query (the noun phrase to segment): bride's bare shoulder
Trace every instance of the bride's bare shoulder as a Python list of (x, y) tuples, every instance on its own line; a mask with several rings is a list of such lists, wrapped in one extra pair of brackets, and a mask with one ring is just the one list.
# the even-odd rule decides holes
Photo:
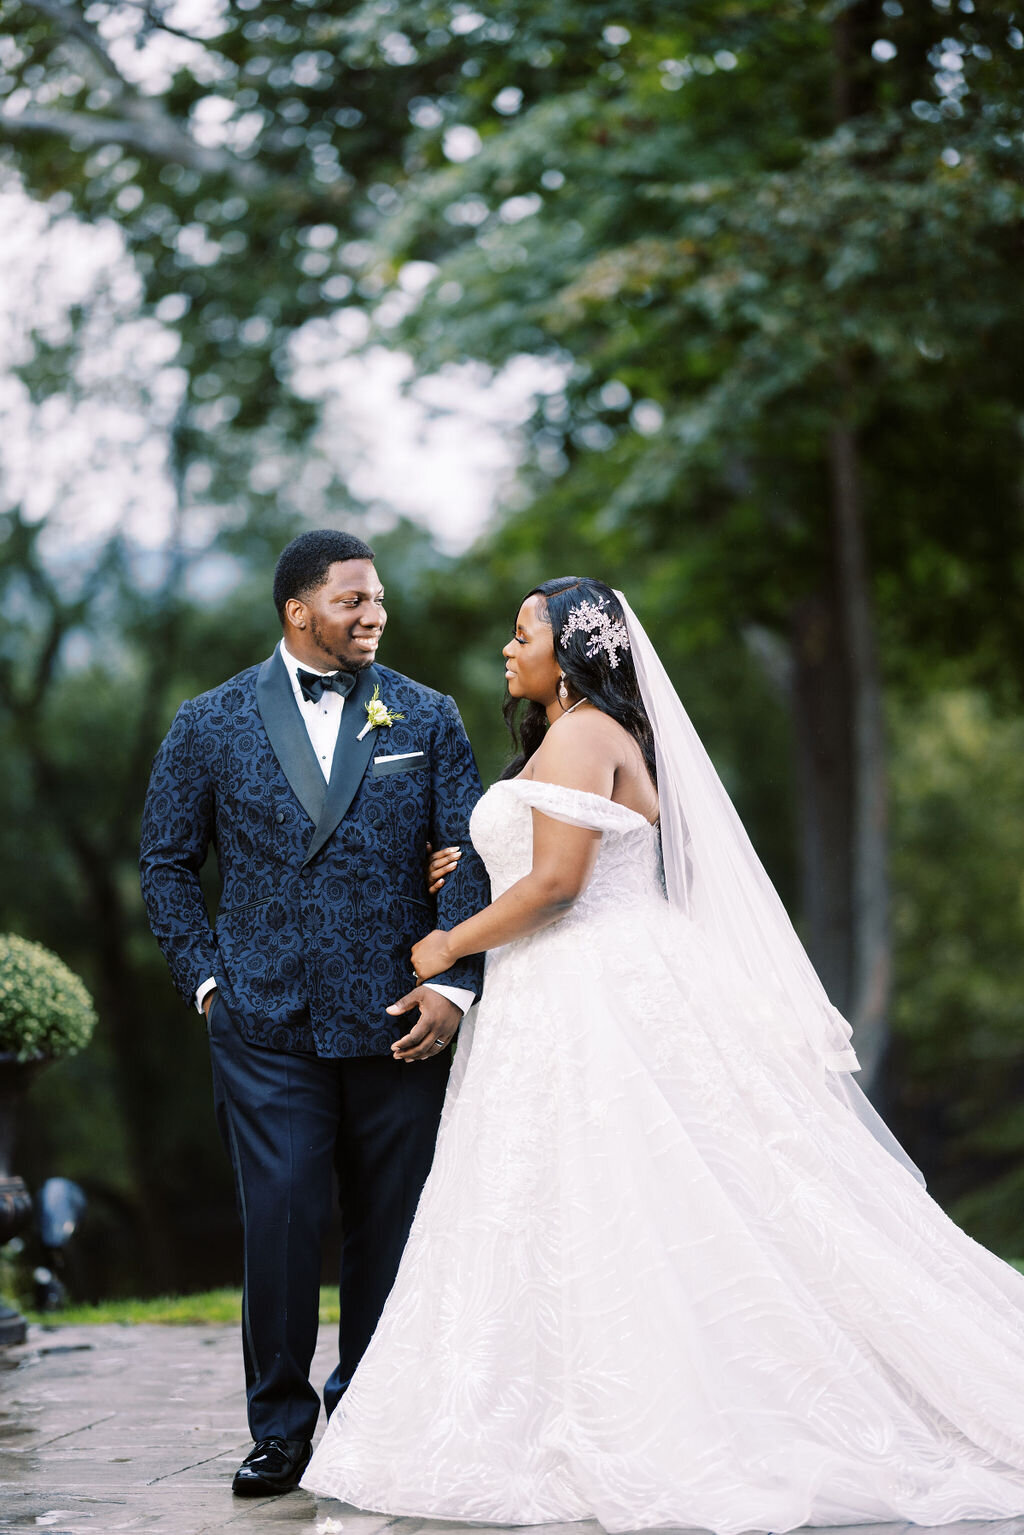
[(597, 794), (634, 811), (653, 823), (659, 814), (657, 794), (638, 743), (625, 727), (598, 709), (585, 706), (563, 716), (551, 726), (541, 746), (530, 760), (525, 776)]
[(565, 743), (565, 749), (582, 752), (601, 751), (621, 755), (627, 744), (632, 738), (627, 730), (617, 721), (597, 707), (585, 703), (580, 707), (569, 712), (554, 722), (545, 739), (545, 744), (554, 740)]
[(584, 706), (565, 715), (554, 722), (529, 764), (528, 777), (611, 797), (616, 773), (622, 759), (624, 747), (623, 738), (630, 739), (622, 727), (596, 709)]

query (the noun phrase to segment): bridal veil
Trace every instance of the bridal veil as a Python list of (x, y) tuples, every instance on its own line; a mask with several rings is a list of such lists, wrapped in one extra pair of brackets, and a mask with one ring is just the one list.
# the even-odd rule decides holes
[(665, 882), (669, 902), (695, 922), (723, 961), (747, 976), (760, 990), (764, 1004), (763, 1023), (769, 1048), (784, 1052), (794, 1064), (819, 1077), (829, 1092), (842, 1099), (870, 1130), (878, 1141), (923, 1183), (923, 1177), (848, 1074), (860, 1068), (851, 1041), (851, 1027), (830, 1000), (647, 633), (621, 591), (614, 592), (623, 612), (640, 689), (655, 737)]

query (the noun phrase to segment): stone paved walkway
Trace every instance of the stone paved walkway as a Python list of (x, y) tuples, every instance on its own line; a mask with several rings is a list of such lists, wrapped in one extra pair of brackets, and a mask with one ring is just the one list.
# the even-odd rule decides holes
[[(156, 1535), (204, 1535), (208, 1532), (294, 1532), (300, 1535), (413, 1535), (457, 1530), (465, 1535), (468, 1527), (359, 1513), (300, 1491), (281, 1497), (253, 1501), (234, 1499), (229, 1488), (234, 1469), (249, 1449), (238, 1329), (233, 1326), (111, 1326), (32, 1328), (25, 1346), (0, 1351), (0, 1534), (112, 1535), (116, 1532), (152, 1532)], [(324, 1380), (332, 1368), (333, 1329), (324, 1329), (312, 1378)], [(544, 1535), (602, 1535), (596, 1523), (544, 1528)]]
[[(151, 1532), (155, 1535), (203, 1535), (218, 1531), (314, 1535), (462, 1535), (494, 1528), (368, 1515), (300, 1491), (278, 1498), (247, 1501), (234, 1499), (229, 1489), (233, 1471), (251, 1444), (246, 1430), (240, 1348), (235, 1326), (138, 1326), (32, 1328), (25, 1346), (0, 1351), (0, 1535), (113, 1535), (117, 1532)], [(1024, 1519), (948, 1525), (934, 1535), (1024, 1535)], [(832, 1535), (926, 1535), (922, 1526), (849, 1527)], [(595, 1522), (542, 1527), (536, 1535), (604, 1535)], [(313, 1378), (325, 1379), (332, 1365), (333, 1329), (324, 1330)]]

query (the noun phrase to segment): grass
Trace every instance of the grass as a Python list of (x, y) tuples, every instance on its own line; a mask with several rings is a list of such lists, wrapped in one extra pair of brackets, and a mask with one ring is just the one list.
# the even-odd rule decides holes
[[(42, 1313), (27, 1309), (23, 1313), (29, 1321), (51, 1326), (112, 1324), (133, 1325), (143, 1323), (167, 1325), (239, 1323), (241, 1316), (241, 1291), (233, 1289), (220, 1289), (191, 1295), (115, 1300), (94, 1305), (71, 1306), (57, 1313)], [(324, 1291), (321, 1295), (320, 1320), (322, 1324), (337, 1323), (339, 1315), (337, 1292)]]
[[(89, 1306), (73, 1306), (56, 1313), (41, 1313), (23, 1307), (23, 1313), (29, 1321), (49, 1326), (114, 1324), (131, 1325), (143, 1323), (167, 1325), (239, 1323), (241, 1316), (241, 1290), (218, 1289), (185, 1296), (167, 1296), (142, 1300), (134, 1299), (116, 1300)], [(320, 1324), (337, 1324), (339, 1315), (337, 1291), (321, 1291)], [(1024, 1258), (1011, 1260), (1013, 1267), (1024, 1273)]]

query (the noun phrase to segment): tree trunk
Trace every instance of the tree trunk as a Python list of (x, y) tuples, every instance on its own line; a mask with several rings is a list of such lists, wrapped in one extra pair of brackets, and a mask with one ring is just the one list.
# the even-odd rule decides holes
[[(835, 1005), (849, 1019), (862, 1069), (860, 1083), (869, 1094), (878, 1084), (887, 1045), (891, 960), (887, 858), (887, 784), (882, 699), (866, 553), (863, 499), (856, 434), (848, 418), (839, 413), (828, 437), (830, 561), (822, 588), (794, 614), (793, 637), (797, 762), (800, 797), (802, 894), (810, 955)], [(833, 19), (833, 107), (839, 124), (873, 108), (878, 79), (869, 48), (881, 20), (879, 0), (846, 0)], [(852, 382), (845, 360), (837, 360), (840, 413), (850, 399)]]
[(850, 834), (851, 962), (848, 1017), (853, 1027), (855, 1045), (862, 1064), (862, 1084), (868, 1091), (878, 1078), (888, 1043), (888, 1011), (891, 977), (888, 863), (888, 803), (882, 693), (866, 558), (863, 500), (856, 437), (851, 426), (840, 420), (831, 430), (829, 448), (832, 500), (831, 521), (838, 607), (849, 686), (852, 797)]
[(141, 1276), (150, 1293), (177, 1288), (179, 1281), (178, 1254), (171, 1233), (171, 1223), (166, 1203), (166, 1172), (159, 1149), (153, 1145), (152, 1116), (167, 1088), (155, 1068), (144, 992), (130, 954), (130, 924), (112, 873), (114, 862), (78, 855), (78, 867), (89, 894), (96, 953), (100, 961), (100, 979), (96, 989), (96, 1001), (110, 1031), (113, 1047), (113, 1084), (132, 1158), (139, 1193), (134, 1207), (140, 1241), (138, 1254)]
[(848, 425), (838, 424), (829, 435), (831, 560), (821, 588), (795, 610), (792, 631), (793, 680), (792, 684), (800, 840), (801, 903), (808, 951), (832, 1001), (850, 1022), (862, 1068), (859, 1084), (868, 1092), (877, 1087), (887, 1045), (891, 960), (887, 858), (887, 782), (881, 687), (866, 559), (862, 497), (855, 435)]
[(881, 0), (846, 0), (832, 22), (833, 57), (835, 64), (833, 75), (833, 105), (835, 120), (841, 123), (870, 111), (876, 106), (879, 74), (871, 55), (871, 43), (880, 33), (884, 19)]
[(853, 967), (852, 918), (853, 796), (849, 673), (833, 573), (820, 591), (800, 604), (794, 616), (792, 636), (792, 706), (794, 723), (801, 902), (806, 946), (831, 1000), (847, 1016), (850, 1010)]

